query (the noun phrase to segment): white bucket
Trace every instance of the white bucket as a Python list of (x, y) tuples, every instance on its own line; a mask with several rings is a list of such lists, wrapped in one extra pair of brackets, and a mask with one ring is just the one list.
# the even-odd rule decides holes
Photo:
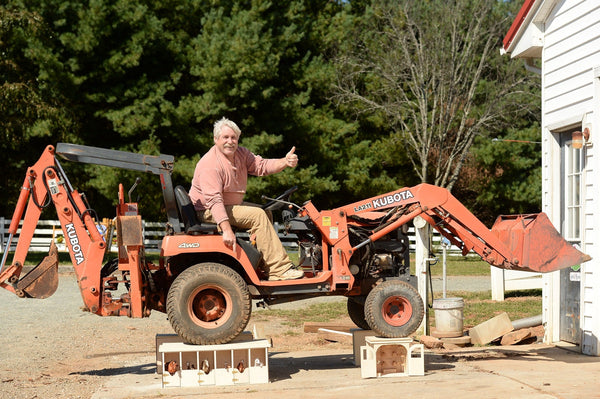
[(442, 298), (433, 300), (433, 308), (435, 312), (436, 335), (448, 337), (457, 337), (463, 335), (463, 314), (464, 302), (462, 298)]

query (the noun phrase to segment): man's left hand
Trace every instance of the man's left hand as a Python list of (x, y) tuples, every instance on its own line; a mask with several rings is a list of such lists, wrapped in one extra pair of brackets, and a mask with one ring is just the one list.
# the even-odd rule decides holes
[(286, 154), (285, 159), (286, 166), (291, 167), (296, 167), (298, 163), (298, 157), (295, 153), (295, 146), (293, 146), (291, 150)]

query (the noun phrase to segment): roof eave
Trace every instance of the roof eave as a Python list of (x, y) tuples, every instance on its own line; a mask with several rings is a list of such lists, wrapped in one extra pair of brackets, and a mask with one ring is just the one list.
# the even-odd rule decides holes
[(531, 10), (537, 0), (525, 0), (525, 1), (508, 31), (503, 40), (503, 50), (507, 53), (511, 53), (516, 43), (520, 37), (526, 25), (525, 21), (532, 18), (532, 14)]

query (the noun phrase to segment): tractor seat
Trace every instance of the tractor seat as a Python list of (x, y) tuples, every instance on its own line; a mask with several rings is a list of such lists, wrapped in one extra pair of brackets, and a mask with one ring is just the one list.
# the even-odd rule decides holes
[[(189, 235), (214, 234), (218, 232), (217, 224), (202, 224), (198, 218), (194, 207), (191, 201), (188, 192), (181, 186), (179, 185), (175, 187), (174, 192), (177, 204), (184, 226), (184, 232)], [(245, 240), (237, 239), (237, 243), (245, 252), (249, 260), (255, 269), (259, 267), (259, 265), (262, 260), (262, 256), (258, 250), (249, 242)]]
[(177, 204), (184, 226), (185, 233), (191, 235), (199, 235), (203, 234), (214, 233), (218, 231), (216, 224), (202, 225), (200, 220), (198, 218), (194, 207), (190, 199), (188, 192), (180, 185), (177, 185), (174, 190), (175, 197)]

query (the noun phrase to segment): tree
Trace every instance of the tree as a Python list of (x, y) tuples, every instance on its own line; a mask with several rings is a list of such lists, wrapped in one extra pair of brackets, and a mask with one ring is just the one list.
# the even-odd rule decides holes
[(0, 7), (0, 80), (0, 152), (2, 153), (4, 170), (0, 178), (0, 185), (4, 188), (0, 192), (0, 209), (5, 210), (1, 214), (9, 217), (16, 202), (25, 173), (25, 168), (37, 160), (43, 148), (50, 143), (72, 139), (71, 131), (75, 122), (72, 114), (63, 102), (64, 97), (52, 82), (42, 82), (38, 79), (40, 67), (31, 57), (32, 47), (28, 44), (35, 41), (43, 45), (47, 43), (51, 31), (40, 16), (35, 13), (24, 10), (17, 10)]
[[(319, 145), (319, 141), (352, 129), (352, 125), (341, 120), (325, 96), (333, 76), (331, 66), (318, 50), (330, 36), (329, 21), (340, 9), (340, 4), (323, 0), (298, 0), (277, 4), (267, 0), (201, 2), (189, 0), (145, 1), (113, 0), (9, 0), (9, 8), (15, 12), (32, 14), (46, 30), (43, 35), (23, 34), (20, 42), (6, 41), (5, 46), (25, 60), (30, 67), (25, 76), (43, 88), (65, 113), (64, 123), (69, 123), (67, 142), (153, 154), (167, 153), (176, 155), (174, 178), (176, 184), (189, 185), (196, 161), (212, 144), (212, 122), (224, 115), (238, 122), (243, 129), (242, 144), (265, 156), (283, 156), (294, 143), (303, 162), (302, 167), (266, 178), (252, 180), (248, 189), (248, 200), (259, 200), (261, 193), (274, 193), (297, 183), (304, 187), (303, 195), (316, 196), (340, 189), (339, 185), (319, 162), (329, 150)], [(132, 173), (91, 166), (80, 171), (75, 165), (75, 173), (70, 176), (101, 214), (112, 213), (117, 181), (134, 182)], [(160, 218), (160, 189), (150, 176), (144, 178), (142, 185), (144, 213), (147, 218)], [(36, 122), (44, 136), (44, 144), (27, 142), (28, 158), (36, 158), (46, 144), (59, 141), (58, 126)], [(13, 207), (3, 202), (4, 215)], [(37, 121), (39, 115), (27, 117)]]
[(406, 150), (415, 172), (421, 182), (428, 182), (451, 189), (458, 178), (460, 170), (476, 137), (489, 134), (502, 128), (518, 108), (518, 102), (509, 100), (522, 93), (528, 79), (517, 66), (497, 63), (501, 39), (512, 20), (509, 10), (515, 4), (490, 0), (463, 0), (453, 1), (435, 0), (427, 2), (374, 0), (365, 10), (364, 18), (358, 18), (348, 40), (349, 46), (341, 48), (337, 60), (339, 68), (334, 98), (340, 104), (353, 108), (357, 114), (371, 115), (384, 120), (391, 133), (381, 140), (390, 151)]
[(498, 215), (509, 214), (538, 213), (541, 209), (541, 156), (540, 127), (538, 122), (523, 119), (513, 127), (507, 130), (500, 139), (480, 138), (476, 141), (461, 173), (461, 178), (455, 186), (455, 195), (459, 195), (461, 199), (486, 225), (491, 226)]

